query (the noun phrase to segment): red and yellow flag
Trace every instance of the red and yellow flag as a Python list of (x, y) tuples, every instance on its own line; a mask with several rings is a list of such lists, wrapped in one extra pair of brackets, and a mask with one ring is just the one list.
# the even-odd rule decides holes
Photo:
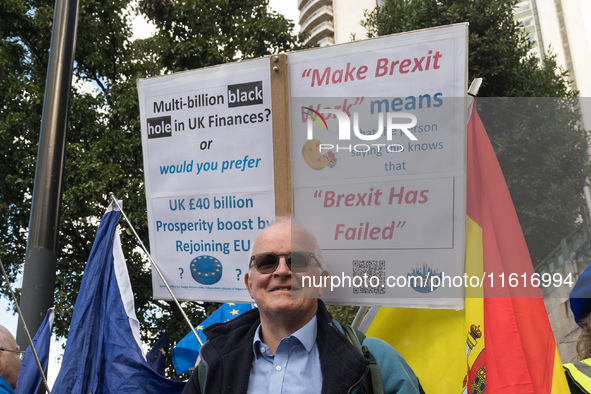
[[(554, 338), (540, 291), (530, 284), (534, 271), (527, 248), (502, 172), (480, 118), (474, 108), (468, 126), (467, 165), (466, 270), (468, 275), (485, 275), (489, 279), (484, 285), (482, 298), (469, 293), (464, 310), (435, 310), (400, 308), (380, 308), (366, 334), (384, 339), (392, 345), (404, 356), (418, 376), (427, 393), (481, 393), (490, 394), (525, 393), (546, 394), (569, 393)], [(517, 287), (508, 286), (508, 281), (511, 274), (521, 282)]]

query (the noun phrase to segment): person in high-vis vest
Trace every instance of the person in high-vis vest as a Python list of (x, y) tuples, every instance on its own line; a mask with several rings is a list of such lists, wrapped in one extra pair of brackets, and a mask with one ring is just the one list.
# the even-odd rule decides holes
[(580, 326), (582, 330), (577, 343), (577, 351), (580, 361), (563, 365), (566, 377), (572, 394), (588, 393), (591, 394), (591, 264), (589, 264), (581, 274), (571, 292), (569, 297), (570, 305), (576, 323)]

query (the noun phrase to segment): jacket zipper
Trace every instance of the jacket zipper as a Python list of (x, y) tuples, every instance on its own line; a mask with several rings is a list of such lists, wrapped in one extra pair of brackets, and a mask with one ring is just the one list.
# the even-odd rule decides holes
[[(367, 369), (369, 368), (366, 368), (366, 372), (360, 377), (360, 379), (351, 386), (348, 391), (347, 394), (351, 394), (353, 389), (361, 384), (361, 383), (366, 376), (367, 374)], [(338, 330), (333, 324), (331, 320), (328, 324), (328, 325), (334, 329)]]
[(353, 389), (359, 385), (360, 385), (364, 378), (365, 378), (365, 373), (353, 386), (352, 385), (348, 391), (348, 394), (351, 394)]

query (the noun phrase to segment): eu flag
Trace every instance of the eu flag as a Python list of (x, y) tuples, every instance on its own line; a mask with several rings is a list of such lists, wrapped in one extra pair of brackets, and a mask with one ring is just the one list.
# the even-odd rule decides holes
[[(37, 393), (43, 384), (42, 377), (30, 346), (26, 350), (24, 359), (19, 373), (16, 394), (22, 394)], [(32, 340), (33, 344), (41, 365), (46, 374), (48, 362), (51, 337), (51, 330), (54, 318), (54, 308), (50, 308), (47, 313), (43, 321)]]
[(165, 332), (160, 339), (156, 342), (151, 350), (146, 354), (146, 359), (152, 368), (159, 374), (164, 376), (165, 372), (165, 364), (169, 349), (169, 336), (168, 332)]
[(135, 314), (132, 290), (121, 246), (117, 225), (121, 212), (111, 205), (101, 220), (83, 277), (73, 314), (60, 372), (52, 390), (52, 394), (86, 394), (133, 393), (137, 394), (154, 393), (181, 393), (185, 383), (167, 379), (153, 370), (143, 355), (139, 338), (139, 324)]
[[(191, 368), (194, 368), (201, 347), (193, 332), (189, 332), (177, 345), (172, 352), (172, 361), (177, 374), (189, 372)], [(196, 327), (196, 331), (203, 343), (205, 343), (206, 338), (202, 331), (206, 327), (212, 324), (217, 323), (225, 322), (252, 308), (252, 304), (247, 304), (225, 303), (212, 313), (209, 317)]]

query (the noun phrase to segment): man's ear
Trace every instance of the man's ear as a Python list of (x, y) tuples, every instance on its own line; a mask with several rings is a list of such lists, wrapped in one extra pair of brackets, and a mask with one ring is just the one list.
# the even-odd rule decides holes
[[(322, 284), (326, 285), (327, 281), (330, 281), (330, 275), (328, 271), (326, 270), (322, 270), (321, 274), (320, 272), (320, 276), (322, 279)], [(318, 288), (318, 297), (321, 297), (325, 290), (326, 290), (326, 286), (321, 286), (323, 287)], [(325, 278), (326, 276), (326, 280)]]
[(250, 269), (244, 276), (244, 281), (247, 289), (252, 299), (254, 299), (252, 289), (252, 280), (250, 276)]

